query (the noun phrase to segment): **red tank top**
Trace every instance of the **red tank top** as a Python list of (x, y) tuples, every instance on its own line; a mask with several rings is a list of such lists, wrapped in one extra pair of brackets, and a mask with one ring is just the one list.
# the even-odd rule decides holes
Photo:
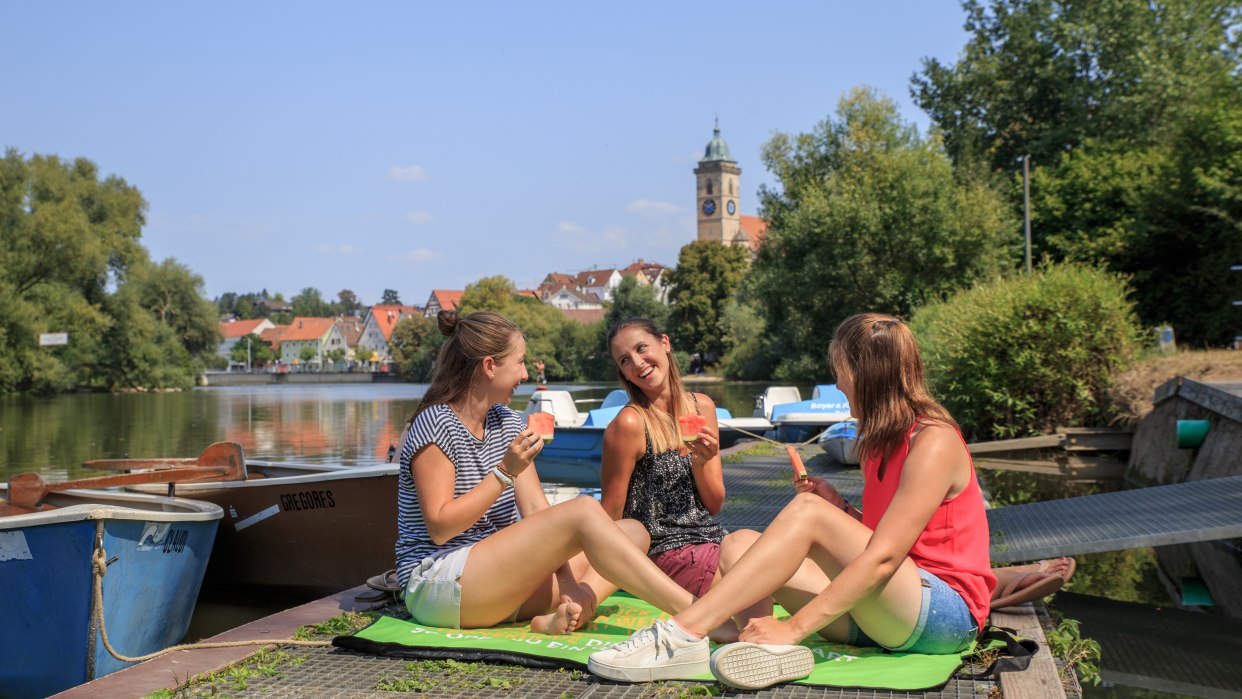
[[(909, 556), (919, 568), (934, 574), (960, 594), (982, 630), (989, 613), (991, 594), (998, 582), (991, 569), (989, 553), (989, 533), (984, 504), (972, 461), (970, 482), (967, 488), (955, 497), (940, 504), (909, 552)], [(878, 475), (881, 458), (874, 455), (864, 463), (863, 522), (869, 529), (875, 529), (895, 495), (909, 450), (913, 425), (901, 446), (889, 457), (883, 480)]]

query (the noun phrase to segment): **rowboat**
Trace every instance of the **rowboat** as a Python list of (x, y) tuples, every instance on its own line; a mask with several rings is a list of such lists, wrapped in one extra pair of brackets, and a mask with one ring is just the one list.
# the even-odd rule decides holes
[(833, 424), (823, 431), (818, 440), (819, 445), (832, 461), (845, 465), (857, 465), (859, 461), (856, 451), (857, 431), (857, 422), (851, 419)]
[[(608, 425), (628, 403), (629, 399), (625, 391), (618, 389), (609, 393), (599, 408), (583, 412), (579, 410), (570, 392), (562, 390), (536, 390), (531, 395), (524, 413), (547, 412), (554, 416), (556, 426), (554, 439), (543, 447), (541, 454), (552, 459), (586, 460), (597, 461), (602, 459), (603, 434)], [(761, 436), (773, 426), (767, 419), (752, 417), (735, 418), (727, 409), (716, 407), (721, 448), (727, 448), (749, 434)]]
[[(178, 644), (187, 631), (223, 510), (213, 504), (170, 497), (44, 484), (34, 504), (21, 497), (31, 483), (42, 482), (33, 473), (0, 485), (0, 648), (4, 648), (0, 668), (0, 699), (32, 699), (47, 696), (131, 665), (113, 656), (106, 647), (103, 633), (116, 653), (133, 658)], [(106, 571), (98, 579), (100, 596), (95, 595), (96, 569)]]
[[(333, 464), (294, 463), (244, 459), (244, 477), (235, 480), (178, 482), (174, 490), (178, 496), (211, 503), (225, 510), (216, 538), (215, 553), (207, 570), (206, 585), (213, 589), (228, 586), (278, 587), (291, 593), (322, 596), (359, 585), (373, 575), (394, 567), (397, 512), (397, 464), (355, 467)], [(147, 493), (159, 492), (159, 485), (132, 485), (131, 490)], [(128, 462), (139, 468), (166, 460)], [(116, 468), (121, 462), (111, 461), (100, 467)]]

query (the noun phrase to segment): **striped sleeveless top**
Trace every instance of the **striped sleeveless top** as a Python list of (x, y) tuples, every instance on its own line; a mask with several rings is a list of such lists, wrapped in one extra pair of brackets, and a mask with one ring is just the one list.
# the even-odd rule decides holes
[(398, 579), (404, 588), (412, 572), (425, 558), (434, 557), (459, 547), (478, 542), (516, 521), (518, 514), (513, 488), (506, 489), (481, 518), (460, 534), (440, 546), (433, 542), (423, 517), (410, 466), (413, 457), (426, 446), (434, 444), (447, 456), (456, 469), (454, 497), (462, 496), (488, 477), (492, 468), (500, 464), (509, 444), (523, 428), (524, 423), (517, 413), (500, 404), (491, 407), (484, 419), (484, 439), (477, 439), (447, 404), (429, 407), (419, 414), (407, 432), (401, 448), (398, 484), (398, 534), (396, 548)]

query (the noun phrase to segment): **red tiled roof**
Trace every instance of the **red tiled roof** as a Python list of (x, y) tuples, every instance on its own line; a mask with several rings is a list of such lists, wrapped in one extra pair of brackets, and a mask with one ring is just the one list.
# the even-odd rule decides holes
[(261, 341), (266, 342), (274, 349), (279, 349), (283, 333), (288, 329), (289, 325), (275, 325), (274, 327), (264, 330), (259, 336)]
[(601, 321), (606, 317), (607, 309), (602, 308), (598, 309), (560, 309), (563, 314), (570, 319), (585, 324)]
[(520, 297), (527, 297), (536, 300), (541, 300), (538, 291), (529, 289), (521, 289), (519, 290), (514, 290), (513, 295)]
[(432, 291), (432, 296), (440, 306), (440, 310), (456, 310), (464, 293), (464, 290), (441, 290), (437, 289)]
[(230, 322), (223, 322), (219, 324), (222, 336), (227, 339), (232, 338), (241, 338), (248, 334), (254, 333), (257, 327), (265, 322), (271, 322), (264, 318), (262, 318), (247, 320), (241, 320)]
[(421, 315), (421, 311), (417, 307), (401, 305), (376, 305), (371, 307), (370, 311), (383, 335), (386, 340), (390, 339), (396, 324), (402, 317), (412, 315)]
[(752, 216), (742, 215), (740, 218), (742, 232), (746, 235), (749, 241), (750, 248), (753, 252), (758, 249), (766, 234), (768, 222), (761, 218)]
[(281, 342), (321, 340), (334, 324), (334, 319), (330, 318), (299, 317), (294, 318), (281, 338)]
[(335, 324), (342, 335), (348, 347), (356, 348), (359, 340), (364, 330), (365, 325), (362, 319), (355, 317), (340, 317), (335, 320)]

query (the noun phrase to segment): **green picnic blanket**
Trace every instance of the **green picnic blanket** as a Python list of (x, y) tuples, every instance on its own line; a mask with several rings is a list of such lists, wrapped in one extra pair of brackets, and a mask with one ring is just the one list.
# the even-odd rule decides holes
[[(569, 636), (551, 636), (532, 633), (528, 624), (509, 624), (486, 629), (461, 630), (432, 627), (390, 617), (382, 617), (355, 634), (334, 638), (334, 646), (371, 654), (413, 658), (452, 658), (465, 661), (493, 661), (514, 663), (530, 667), (585, 669), (589, 654), (627, 639), (633, 631), (668, 616), (654, 607), (624, 592), (609, 597), (600, 605), (597, 618), (581, 630)], [(974, 650), (957, 655), (930, 655), (888, 652), (877, 648), (862, 648), (809, 639), (804, 642), (816, 656), (815, 670), (800, 684), (914, 691), (943, 686)], [(710, 673), (693, 679), (714, 682)], [(777, 607), (777, 616), (784, 615), (784, 611)]]

